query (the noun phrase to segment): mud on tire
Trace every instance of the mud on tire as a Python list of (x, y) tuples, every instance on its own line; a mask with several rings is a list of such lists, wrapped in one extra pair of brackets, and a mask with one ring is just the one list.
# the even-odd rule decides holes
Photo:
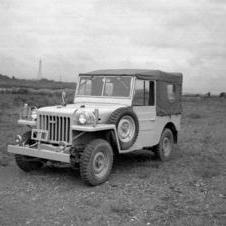
[[(139, 131), (139, 124), (138, 119), (136, 115), (133, 111), (132, 108), (128, 107), (130, 108), (119, 108), (114, 111), (109, 118), (107, 122), (109, 124), (115, 124), (118, 134), (121, 149), (125, 150), (130, 148), (135, 142), (137, 138)], [(127, 129), (126, 127), (127, 125)]]

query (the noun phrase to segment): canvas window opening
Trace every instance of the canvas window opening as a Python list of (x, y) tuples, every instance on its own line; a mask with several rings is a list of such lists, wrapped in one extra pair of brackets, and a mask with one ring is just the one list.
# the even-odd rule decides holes
[(174, 84), (167, 84), (167, 92), (168, 100), (171, 102), (175, 102), (176, 100), (176, 85)]
[(135, 91), (133, 101), (133, 106), (154, 106), (155, 104), (155, 96), (154, 91), (155, 93), (154, 81), (150, 81), (138, 79), (136, 79), (135, 86)]

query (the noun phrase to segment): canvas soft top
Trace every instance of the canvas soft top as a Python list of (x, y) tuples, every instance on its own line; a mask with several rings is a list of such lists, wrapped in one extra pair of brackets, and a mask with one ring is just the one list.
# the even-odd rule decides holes
[[(135, 76), (139, 79), (148, 80), (156, 80), (156, 112), (157, 116), (162, 116), (180, 114), (182, 113), (181, 94), (182, 96), (182, 77), (183, 77), (181, 73), (172, 73), (164, 72), (159, 70), (139, 69), (109, 69), (105, 70), (99, 70), (86, 73), (80, 74), (80, 76), (93, 76), (91, 75), (98, 76)], [(172, 102), (169, 98), (168, 91), (168, 86), (171, 86), (173, 84), (174, 99)]]
[(156, 80), (170, 82), (178, 83), (182, 83), (182, 74), (180, 73), (172, 73), (164, 72), (159, 70), (139, 69), (108, 69), (104, 70), (98, 70), (80, 74), (81, 75), (92, 75), (99, 76), (97, 75), (104, 76), (110, 76), (114, 75), (125, 76), (131, 75), (129, 76), (135, 76), (138, 78), (146, 80)]

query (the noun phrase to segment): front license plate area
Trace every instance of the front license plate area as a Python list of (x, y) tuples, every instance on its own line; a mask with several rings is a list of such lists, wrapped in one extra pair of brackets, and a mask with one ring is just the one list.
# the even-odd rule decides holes
[(47, 130), (33, 129), (32, 128), (31, 139), (39, 141), (48, 141), (48, 132)]

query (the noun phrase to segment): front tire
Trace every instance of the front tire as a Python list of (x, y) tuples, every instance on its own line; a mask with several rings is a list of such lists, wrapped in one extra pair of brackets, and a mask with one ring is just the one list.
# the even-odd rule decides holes
[[(43, 162), (38, 158), (31, 157), (27, 156), (21, 155), (16, 154), (15, 157), (15, 161), (18, 167), (22, 170), (26, 172), (30, 172), (31, 171), (40, 169), (43, 165)], [(21, 141), (20, 146), (27, 146), (32, 145), (36, 142), (33, 140), (31, 140), (31, 131), (27, 131), (27, 132), (23, 134), (22, 139), (22, 143)]]
[(155, 151), (156, 154), (159, 160), (160, 159), (162, 161), (168, 161), (172, 155), (172, 154), (174, 150), (174, 139), (172, 131), (169, 129), (167, 128), (163, 130), (160, 140), (159, 144), (156, 146)]
[(112, 148), (108, 142), (102, 139), (97, 139), (92, 141), (86, 146), (81, 155), (80, 164), (80, 171), (81, 177), (86, 184), (94, 186), (105, 182), (108, 178), (110, 174), (112, 168), (113, 162), (113, 152)]
[(15, 160), (18, 167), (22, 170), (26, 172), (30, 172), (31, 171), (40, 169), (43, 165), (43, 164), (39, 159), (31, 157), (20, 155), (15, 155)]

